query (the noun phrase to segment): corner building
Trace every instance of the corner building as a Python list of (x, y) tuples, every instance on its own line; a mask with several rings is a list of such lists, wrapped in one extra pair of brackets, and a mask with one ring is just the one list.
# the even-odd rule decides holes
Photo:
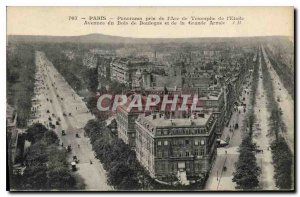
[(163, 115), (158, 113), (150, 115), (140, 115), (135, 122), (136, 124), (136, 153), (138, 161), (147, 169), (151, 177), (165, 182), (170, 176), (177, 177), (181, 183), (187, 184), (191, 181), (204, 177), (209, 171), (216, 156), (216, 140), (215, 127), (217, 118), (217, 114), (211, 113), (194, 113), (191, 118), (177, 119), (166, 119)]

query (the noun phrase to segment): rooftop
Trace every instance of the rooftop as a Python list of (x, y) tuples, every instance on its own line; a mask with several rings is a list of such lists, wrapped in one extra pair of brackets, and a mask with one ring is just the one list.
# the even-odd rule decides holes
[[(140, 117), (148, 122), (151, 122), (152, 125), (156, 127), (170, 127), (168, 126), (177, 127), (196, 126), (202, 126), (206, 125), (207, 122), (213, 113), (209, 112), (207, 113), (198, 113), (191, 116), (193, 117), (189, 118), (180, 118), (168, 119), (162, 114), (152, 114), (147, 116), (143, 115), (140, 116)], [(140, 119), (139, 117), (138, 121)]]

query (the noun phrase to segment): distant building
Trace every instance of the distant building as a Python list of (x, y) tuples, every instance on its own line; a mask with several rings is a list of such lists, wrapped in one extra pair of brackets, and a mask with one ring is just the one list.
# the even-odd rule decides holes
[(137, 70), (140, 69), (140, 71), (148, 69), (150, 69), (151, 65), (148, 60), (147, 58), (119, 58), (115, 59), (111, 62), (110, 67), (111, 80), (113, 80), (131, 87), (133, 82), (133, 78), (136, 73)]
[[(118, 138), (122, 139), (126, 144), (130, 145), (131, 148), (135, 147), (136, 130), (135, 129), (135, 121), (140, 114), (145, 112), (141, 111), (140, 112), (137, 108), (133, 108), (130, 110), (127, 109), (132, 99), (129, 96), (128, 101), (125, 105), (117, 107), (116, 114), (117, 128)], [(145, 104), (145, 100), (146, 99), (142, 98), (142, 103)]]
[(149, 173), (151, 177), (156, 178), (163, 181), (167, 180), (170, 175), (177, 177), (184, 184), (188, 184), (189, 180), (196, 180), (202, 177), (203, 178), (209, 171), (216, 156), (216, 142), (215, 127), (217, 119), (217, 115), (210, 112), (208, 113), (194, 113), (191, 118), (168, 119), (163, 115), (158, 113), (150, 115), (140, 115), (135, 122), (136, 124), (136, 152), (138, 161), (142, 164)]
[(98, 55), (97, 58), (98, 74), (98, 75), (100, 79), (99, 81), (103, 81), (104, 80), (100, 80), (104, 78), (106, 80), (110, 80), (110, 64), (112, 61), (112, 57), (102, 56), (104, 55)]
[(208, 91), (209, 86), (213, 83), (212, 77), (211, 75), (207, 73), (203, 74), (190, 74), (188, 73), (183, 76), (183, 88), (187, 88), (192, 89), (196, 92), (196, 91), (200, 91), (202, 93), (207, 93)]

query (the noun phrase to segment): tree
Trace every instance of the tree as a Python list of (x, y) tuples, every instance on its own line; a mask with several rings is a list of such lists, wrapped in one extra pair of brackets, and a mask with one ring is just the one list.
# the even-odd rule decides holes
[(74, 177), (71, 173), (69, 169), (65, 167), (61, 166), (56, 166), (55, 168), (49, 169), (48, 175), (49, 177), (49, 187), (52, 189), (64, 190), (73, 189), (76, 184), (76, 181)]
[(46, 163), (48, 161), (48, 157), (46, 153), (46, 148), (47, 148), (44, 144), (40, 142), (35, 142), (37, 143), (33, 144), (30, 146), (25, 154), (25, 162), (26, 166), (32, 166), (36, 165), (40, 163)]
[(54, 144), (58, 145), (59, 141), (57, 134), (53, 131), (51, 130), (49, 130), (45, 132), (43, 137), (42, 140), (46, 145), (49, 145)]
[(293, 163), (292, 154), (288, 146), (283, 137), (279, 137), (277, 141), (276, 139), (271, 145), (272, 154), (274, 163), (275, 173), (274, 177), (276, 186), (281, 189), (291, 189), (292, 187), (292, 167)]
[(127, 190), (137, 189), (139, 184), (138, 185), (138, 180), (134, 171), (125, 164), (123, 163), (113, 163), (111, 169), (108, 174), (108, 182), (112, 185), (116, 186), (118, 189), (122, 189)]
[(250, 190), (254, 189), (259, 186), (257, 185), (259, 184), (258, 177), (260, 174), (260, 169), (257, 165), (256, 158), (254, 152), (255, 146), (252, 142), (252, 139), (250, 135), (247, 135), (243, 140), (240, 146), (240, 153), (239, 158), (236, 164), (236, 170), (233, 174), (233, 179), (231, 180), (237, 184), (236, 189)]
[(44, 190), (48, 188), (47, 182), (48, 184), (47, 171), (47, 167), (45, 163), (39, 163), (39, 164), (26, 167), (25, 171), (23, 176), (25, 180), (23, 184), (24, 184), (24, 188), (28, 189), (37, 190)]
[(98, 67), (94, 68), (91, 68), (87, 70), (86, 76), (88, 83), (88, 87), (90, 91), (95, 92), (96, 92), (99, 84), (98, 77)]
[(99, 120), (93, 119), (91, 120), (89, 120), (87, 124), (86, 124), (84, 128), (85, 132), (90, 138), (92, 143), (96, 140), (100, 138), (102, 136), (104, 128), (105, 128), (105, 122), (100, 122)]
[(40, 123), (36, 123), (32, 125), (26, 130), (27, 135), (26, 139), (32, 143), (34, 143), (40, 140), (44, 137), (45, 132), (49, 130), (42, 124)]

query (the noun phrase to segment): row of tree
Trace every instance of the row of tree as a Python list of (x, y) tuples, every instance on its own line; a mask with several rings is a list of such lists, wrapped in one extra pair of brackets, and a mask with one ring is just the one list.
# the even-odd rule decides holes
[(90, 120), (84, 128), (85, 132), (89, 137), (97, 157), (103, 164), (104, 169), (107, 171), (108, 183), (117, 189), (124, 190), (138, 190), (141, 186), (139, 181), (139, 177), (138, 170), (139, 172), (141, 167), (136, 159), (135, 152), (131, 150), (129, 146), (119, 139), (108, 139), (108, 131), (105, 126), (105, 122), (101, 122), (96, 120)]
[(290, 150), (286, 141), (282, 136), (282, 132), (286, 132), (286, 127), (282, 119), (281, 115), (281, 111), (276, 101), (274, 93), (274, 89), (270, 73), (269, 73), (265, 59), (263, 59), (262, 62), (263, 81), (264, 87), (267, 93), (268, 103), (268, 107), (270, 110), (271, 115), (269, 120), (272, 132), (275, 136), (275, 140), (272, 142), (271, 147), (272, 155), (274, 164), (275, 172), (274, 178), (277, 187), (281, 189), (292, 189), (292, 176), (293, 156)]
[(29, 127), (26, 131), (26, 140), (30, 142), (31, 146), (25, 151), (23, 159), (23, 165), (25, 169), (23, 174), (11, 174), (11, 189), (22, 190), (71, 190), (84, 189), (85, 186), (82, 179), (78, 176), (74, 175), (71, 171), (67, 159), (67, 153), (65, 149), (59, 147), (59, 141), (58, 137), (54, 131), (47, 129), (43, 124), (38, 123)]
[(21, 44), (9, 44), (7, 48), (7, 94), (7, 102), (16, 108), (16, 111), (18, 115), (17, 122), (18, 127), (23, 128), (27, 126), (27, 122), (31, 114), (32, 98), (34, 94), (35, 72), (35, 54), (34, 47), (29, 44)]
[(252, 107), (248, 109), (247, 115), (245, 121), (248, 129), (245, 133), (245, 136), (242, 141), (239, 148), (239, 156), (238, 160), (235, 165), (235, 170), (232, 181), (236, 183), (236, 189), (247, 190), (251, 190), (255, 189), (259, 186), (259, 182), (258, 178), (260, 175), (261, 169), (258, 167), (256, 159), (255, 154), (256, 145), (252, 142), (253, 126), (255, 117), (254, 112), (253, 106), (255, 105), (256, 92), (258, 84), (258, 79), (259, 75), (258, 70), (258, 55), (253, 65), (253, 70), (251, 86), (250, 99), (250, 104)]
[(273, 55), (273, 54), (269, 48), (267, 46), (265, 49), (269, 59), (273, 67), (280, 78), (284, 86), (292, 97), (294, 100), (294, 87), (295, 87), (294, 83), (295, 79), (294, 77), (294, 73), (286, 64), (281, 61), (281, 57)]

